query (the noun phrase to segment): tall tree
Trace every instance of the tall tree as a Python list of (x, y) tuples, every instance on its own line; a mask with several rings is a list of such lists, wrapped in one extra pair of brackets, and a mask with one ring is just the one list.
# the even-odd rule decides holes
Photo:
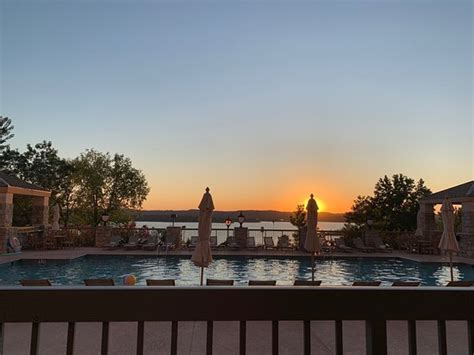
[(80, 198), (78, 204), (84, 212), (84, 217), (89, 224), (96, 225), (100, 223), (100, 217), (102, 213), (107, 213), (113, 216), (126, 209), (131, 210), (140, 209), (149, 192), (149, 188), (145, 177), (141, 171), (133, 167), (130, 159), (116, 153), (113, 157), (108, 153), (104, 154), (93, 150), (88, 150), (83, 153), (75, 160), (76, 176), (78, 187), (77, 193)]
[(305, 227), (306, 223), (306, 215), (305, 206), (302, 204), (299, 205), (297, 205), (296, 209), (290, 217), (290, 223), (295, 226), (299, 228)]
[(350, 212), (346, 213), (346, 222), (362, 227), (368, 219), (372, 219), (377, 227), (383, 230), (392, 230), (396, 231), (407, 230), (414, 230), (416, 227), (416, 218), (419, 207), (418, 200), (423, 197), (431, 193), (421, 178), (418, 182), (402, 174), (396, 174), (390, 178), (387, 176), (380, 178), (374, 186), (374, 196), (359, 196), (355, 201)]
[(14, 134), (12, 132), (14, 128), (14, 127), (10, 118), (6, 117), (0, 116), (0, 151), (2, 151), (9, 146), (5, 143), (12, 138), (13, 138)]

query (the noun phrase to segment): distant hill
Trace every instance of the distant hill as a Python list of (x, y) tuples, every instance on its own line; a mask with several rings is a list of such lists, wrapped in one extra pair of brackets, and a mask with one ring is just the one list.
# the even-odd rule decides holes
[[(177, 214), (177, 222), (193, 222), (197, 221), (199, 211), (196, 209), (191, 210), (153, 210), (141, 211), (136, 214), (135, 219), (138, 221), (146, 221), (169, 222), (171, 221), (171, 214)], [(287, 212), (268, 210), (241, 210), (247, 222), (274, 221), (289, 221), (289, 218), (292, 212)], [(318, 217), (319, 221), (326, 222), (345, 222), (344, 215), (341, 213), (319, 212)], [(213, 217), (213, 221), (218, 222), (224, 222), (228, 215), (233, 221), (237, 221), (237, 217), (241, 211), (214, 211)]]

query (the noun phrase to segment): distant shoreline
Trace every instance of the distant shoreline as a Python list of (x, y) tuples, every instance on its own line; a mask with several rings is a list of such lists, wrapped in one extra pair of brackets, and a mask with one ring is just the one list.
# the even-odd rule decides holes
[[(234, 221), (237, 221), (237, 217), (241, 212), (245, 217), (245, 221), (250, 222), (280, 222), (289, 222), (292, 212), (286, 212), (270, 210), (241, 210), (236, 211), (214, 211), (213, 218), (214, 222), (224, 222), (228, 216)], [(134, 217), (136, 221), (159, 222), (172, 222), (171, 214), (177, 214), (176, 222), (195, 222), (199, 214), (197, 209), (191, 210), (149, 210), (137, 212)], [(345, 222), (344, 214), (340, 213), (320, 212), (317, 219), (322, 222)]]

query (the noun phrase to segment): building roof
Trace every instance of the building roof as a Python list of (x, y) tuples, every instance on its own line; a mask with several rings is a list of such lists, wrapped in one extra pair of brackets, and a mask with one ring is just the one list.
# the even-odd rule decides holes
[(420, 203), (441, 203), (445, 198), (449, 198), (453, 203), (459, 203), (469, 201), (474, 201), (474, 180), (460, 185), (455, 186), (432, 194), (425, 197), (420, 200)]
[(37, 185), (29, 183), (16, 177), (17, 176), (10, 175), (0, 171), (0, 187), (13, 187), (23, 189), (42, 191), (49, 191)]

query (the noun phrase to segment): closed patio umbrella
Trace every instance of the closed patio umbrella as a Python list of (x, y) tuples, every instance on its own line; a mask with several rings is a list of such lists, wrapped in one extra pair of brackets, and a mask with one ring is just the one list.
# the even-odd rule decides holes
[(306, 207), (307, 213), (307, 233), (304, 246), (305, 250), (311, 253), (312, 275), (312, 281), (314, 281), (315, 267), (314, 257), (315, 253), (319, 253), (321, 249), (320, 241), (317, 235), (317, 216), (319, 208), (313, 194), (311, 194)]
[(192, 256), (191, 261), (197, 266), (201, 267), (201, 273), (200, 284), (203, 285), (203, 279), (204, 267), (208, 267), (212, 259), (210, 244), (210, 238), (212, 227), (212, 217), (214, 206), (211, 194), (209, 192), (209, 188), (206, 188), (206, 190), (199, 205), (198, 239), (197, 244)]
[(53, 215), (52, 230), (55, 231), (59, 231), (60, 229), (59, 223), (60, 215), (60, 208), (57, 202), (53, 208)]
[(417, 213), (417, 227), (415, 232), (415, 236), (423, 236), (422, 225), (422, 220), (423, 218), (421, 210), (421, 205)]
[(443, 225), (443, 233), (438, 246), (439, 249), (448, 253), (449, 254), (450, 270), (451, 281), (453, 281), (453, 267), (452, 256), (454, 252), (459, 252), (459, 247), (456, 238), (455, 234), (454, 221), (454, 208), (451, 202), (446, 198), (443, 202), (441, 209), (441, 213)]

